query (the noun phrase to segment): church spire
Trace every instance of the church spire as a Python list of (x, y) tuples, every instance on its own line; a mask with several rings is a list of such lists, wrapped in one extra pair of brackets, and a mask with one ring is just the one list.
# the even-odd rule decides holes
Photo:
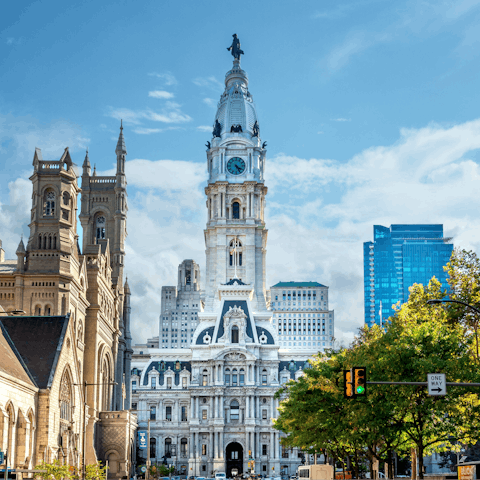
[(91, 165), (89, 159), (89, 155), (88, 148), (87, 148), (85, 157), (83, 165), (83, 174), (89, 176), (91, 171)]
[(125, 154), (126, 156), (127, 152), (125, 142), (123, 134), (123, 120), (121, 120), (120, 132), (115, 152), (116, 152), (117, 156), (121, 154)]

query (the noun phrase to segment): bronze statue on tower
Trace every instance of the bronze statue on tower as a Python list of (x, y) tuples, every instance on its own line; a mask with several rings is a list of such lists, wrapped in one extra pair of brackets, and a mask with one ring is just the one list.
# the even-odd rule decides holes
[(240, 42), (237, 36), (237, 34), (233, 34), (233, 38), (232, 45), (226, 49), (230, 51), (235, 59), (240, 60), (240, 55), (244, 55), (243, 49), (242, 51), (240, 47)]

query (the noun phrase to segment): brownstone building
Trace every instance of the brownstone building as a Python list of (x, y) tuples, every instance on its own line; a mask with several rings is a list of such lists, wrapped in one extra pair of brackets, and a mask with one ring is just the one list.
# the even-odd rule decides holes
[[(57, 459), (75, 466), (100, 460), (109, 460), (111, 477), (122, 477), (130, 474), (136, 419), (129, 411), (131, 399), (130, 382), (131, 343), (130, 326), (130, 291), (123, 277), (125, 250), (127, 203), (125, 168), (126, 148), (121, 125), (116, 151), (117, 167), (115, 176), (102, 177), (92, 174), (87, 150), (79, 188), (77, 173), (67, 147), (59, 160), (43, 160), (40, 148), (35, 150), (31, 180), (33, 188), (29, 238), (26, 247), (21, 239), (16, 252), (17, 260), (6, 260), (0, 241), (0, 309), (1, 345), (6, 353), (0, 357), (0, 450), (8, 452), (8, 464), (21, 468), (30, 468), (41, 461)], [(77, 227), (78, 196), (81, 192), (80, 220), (83, 230), (83, 241), (80, 249)]]

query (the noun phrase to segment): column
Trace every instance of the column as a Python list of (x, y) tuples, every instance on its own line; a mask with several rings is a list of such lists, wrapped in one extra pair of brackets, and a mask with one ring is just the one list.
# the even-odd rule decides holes
[(277, 442), (278, 454), (278, 458), (281, 459), (281, 453), (282, 449), (281, 451), (280, 437), (280, 433), (279, 432)]
[(190, 419), (192, 419), (194, 418), (194, 398), (192, 395), (190, 405), (190, 415), (189, 413)]
[(274, 415), (274, 405), (275, 403), (273, 395), (271, 398), (271, 410), (270, 414), (271, 418), (275, 418)]
[(226, 218), (226, 195), (227, 194), (223, 193), (223, 214), (222, 216)]
[(220, 202), (221, 201), (220, 194), (217, 193), (216, 195), (217, 205), (217, 218), (220, 218), (221, 215), (220, 212), (221, 207)]
[(246, 415), (245, 413), (246, 418), (250, 418), (250, 398), (247, 394), (245, 401), (246, 399)]
[(270, 456), (273, 460), (274, 456), (275, 446), (274, 438), (275, 436), (273, 432), (270, 432)]
[(225, 415), (224, 410), (224, 398), (222, 395), (220, 398), (220, 417), (224, 420)]
[(196, 406), (195, 407), (195, 418), (199, 419), (199, 398), (198, 395), (195, 399)]
[[(224, 453), (225, 449), (224, 442), (224, 431), (222, 431), (220, 435), (221, 435), (221, 458), (224, 458)], [(223, 405), (223, 402), (222, 403)]]
[(190, 439), (189, 451), (190, 453), (190, 458), (193, 458), (194, 456), (194, 442), (195, 440), (194, 435), (196, 434), (192, 433), (191, 432)]
[(247, 195), (247, 209), (246, 216), (248, 217), (252, 216), (250, 214), (250, 192), (248, 192)]

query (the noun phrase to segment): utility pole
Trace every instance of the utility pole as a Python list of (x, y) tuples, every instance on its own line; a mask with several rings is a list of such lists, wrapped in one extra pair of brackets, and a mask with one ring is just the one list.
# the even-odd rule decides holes
[(150, 473), (149, 469), (150, 469), (150, 423), (150, 416), (148, 419), (147, 438), (147, 458), (146, 465), (147, 469), (146, 471), (145, 480), (149, 480)]

